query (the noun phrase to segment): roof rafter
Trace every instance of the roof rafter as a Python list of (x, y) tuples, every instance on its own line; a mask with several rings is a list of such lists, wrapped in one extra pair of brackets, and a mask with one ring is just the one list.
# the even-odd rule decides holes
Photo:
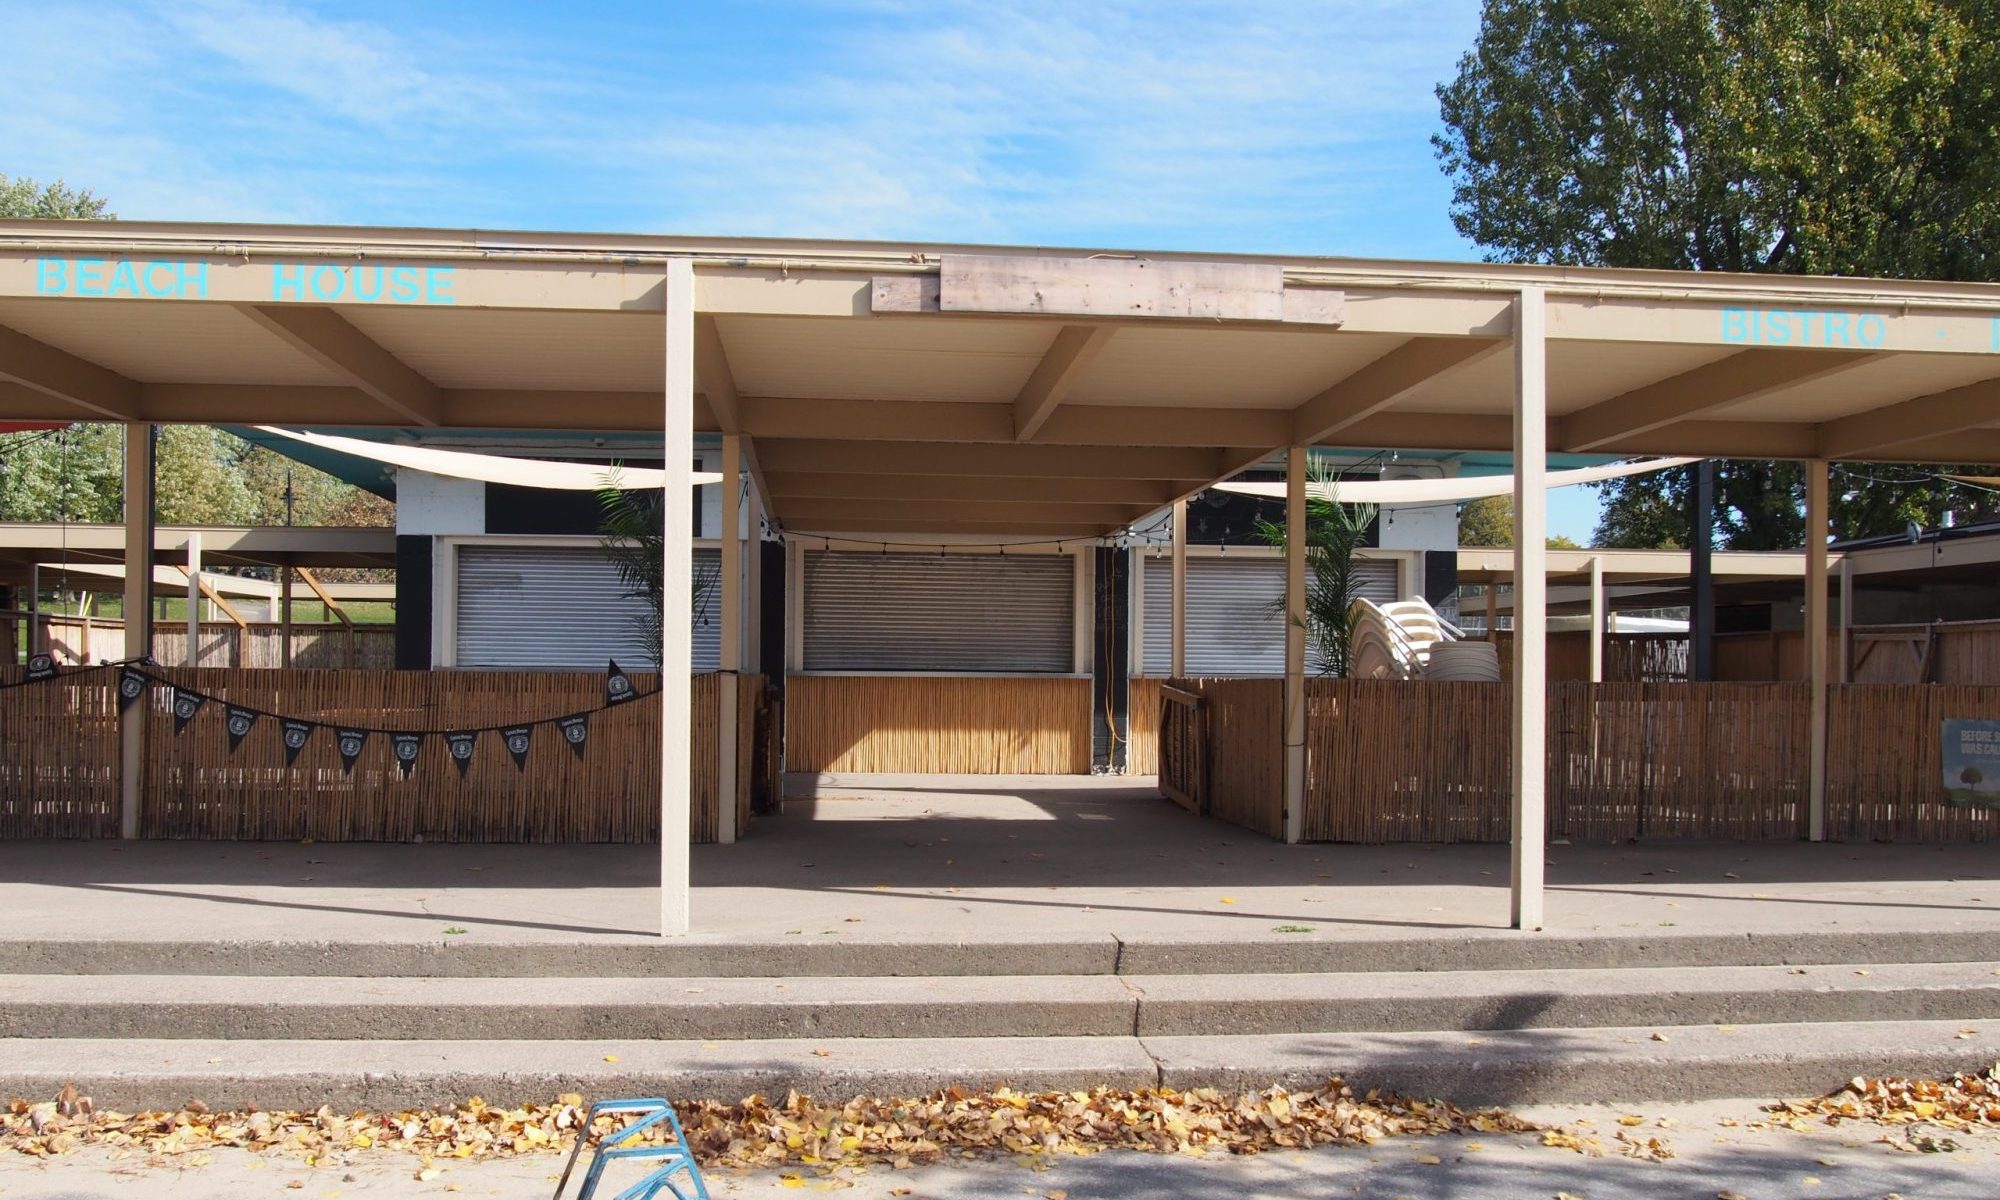
[(1755, 347), (1738, 351), (1720, 359), (1624, 393), (1569, 414), (1552, 423), (1550, 446), (1571, 452), (1585, 452), (1779, 390), (1828, 378), (1884, 357), (1876, 353), (1835, 349)]
[(1359, 368), (1330, 387), (1298, 405), (1293, 413), (1288, 445), (1313, 445), (1388, 407), (1418, 387), (1450, 371), (1487, 356), (1510, 344), (1506, 339), (1449, 337), (1414, 337)]
[(313, 305), (273, 304), (237, 304), (236, 309), (303, 354), (341, 376), (407, 422), (435, 427), (444, 421), (442, 389), (358, 329), (332, 308)]
[(1012, 420), (1015, 440), (1026, 441), (1033, 439), (1055, 411), (1084, 369), (1101, 351), (1118, 328), (1110, 325), (1065, 325), (1058, 332), (1013, 403)]
[[(139, 409), (140, 385), (126, 376), (4, 326), (0, 326), (0, 378), (100, 417), (121, 420), (134, 420)], [(79, 414), (65, 410), (58, 415), (74, 419)]]
[(1823, 423), (1818, 429), (1817, 446), (1820, 458), (1848, 458), (1896, 445), (1943, 437), (1984, 426), (2000, 417), (2000, 378), (1988, 379)]

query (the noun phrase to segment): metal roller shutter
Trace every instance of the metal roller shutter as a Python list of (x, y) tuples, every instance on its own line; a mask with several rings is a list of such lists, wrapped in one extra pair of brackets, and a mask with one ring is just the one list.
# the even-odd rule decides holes
[[(1284, 560), (1268, 556), (1222, 554), (1188, 559), (1187, 671), (1194, 676), (1283, 674), (1284, 620), (1278, 608), (1284, 589)], [(1171, 562), (1165, 558), (1148, 558), (1144, 576), (1144, 665), (1147, 676), (1167, 676), (1171, 665)], [(1358, 559), (1361, 596), (1380, 603), (1398, 600), (1398, 564), (1395, 559)]]
[(847, 551), (808, 551), (804, 557), (804, 666), (811, 671), (938, 671), (1068, 673), (1073, 669), (1074, 563), (1068, 555), (961, 555), (883, 554)]
[[(610, 657), (634, 669), (654, 668), (633, 625), (645, 610), (642, 602), (622, 596), (626, 589), (615, 568), (595, 546), (467, 546), (458, 548), (456, 578), (456, 662), (459, 667), (517, 669), (601, 669)], [(694, 613), (693, 644), (694, 670), (715, 670), (719, 663), (720, 635), (716, 591), (712, 585), (702, 611)], [(699, 547), (694, 551), (696, 576), (714, 581), (719, 565), (719, 550)]]

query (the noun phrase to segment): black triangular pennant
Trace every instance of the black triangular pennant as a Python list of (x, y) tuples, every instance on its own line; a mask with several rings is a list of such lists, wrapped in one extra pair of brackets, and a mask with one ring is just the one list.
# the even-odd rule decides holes
[(173, 696), (172, 709), (174, 720), (174, 731), (177, 736), (181, 734), (186, 726), (201, 709), (208, 698), (202, 694), (182, 689), (176, 689)]
[(118, 686), (118, 703), (121, 714), (125, 712), (144, 695), (152, 679), (143, 672), (127, 666), (122, 672)]
[(229, 704), (226, 709), (226, 722), (230, 751), (234, 753), (254, 725), (259, 715), (257, 711)]
[(38, 653), (30, 656), (24, 679), (26, 681), (38, 681), (56, 677), (58, 670), (52, 655), (45, 653)]
[(607, 692), (607, 706), (613, 706), (634, 699), (637, 694), (630, 678), (613, 659), (608, 661)]
[(293, 719), (283, 719), (282, 724), (282, 737), (285, 749), (287, 767), (293, 765), (299, 753), (310, 739), (314, 726), (310, 723)]
[(472, 760), (478, 735), (476, 731), (446, 732), (445, 739), (450, 756), (462, 778), (466, 778)]
[(420, 732), (399, 732), (391, 735), (393, 753), (400, 773), (403, 778), (408, 778), (414, 770), (426, 734)]
[(518, 770), (525, 771), (525, 762), (530, 746), (533, 729), (532, 725), (521, 725), (503, 729), (501, 733), (506, 747), (516, 764)]
[(342, 728), (337, 731), (337, 749), (342, 762), (343, 774), (350, 774), (364, 747), (368, 736), (368, 731)]
[(588, 713), (578, 713), (558, 720), (557, 724), (565, 740), (579, 760), (584, 757), (588, 733)]

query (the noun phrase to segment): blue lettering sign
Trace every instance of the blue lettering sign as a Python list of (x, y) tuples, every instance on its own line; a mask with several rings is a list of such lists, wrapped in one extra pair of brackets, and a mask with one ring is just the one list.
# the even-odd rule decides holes
[[(1721, 342), (1748, 345), (1881, 348), (1887, 340), (1887, 321), (1877, 314), (1814, 310), (1723, 308), (1719, 315), (1719, 333)], [(1996, 322), (1992, 347), (2000, 351), (2000, 322)]]
[[(343, 265), (325, 262), (311, 263), (270, 263), (270, 298), (276, 302), (456, 305), (456, 269), (446, 266)], [(35, 293), (56, 296), (156, 299), (209, 298), (209, 263), (200, 261), (128, 260), (42, 258), (34, 261)]]

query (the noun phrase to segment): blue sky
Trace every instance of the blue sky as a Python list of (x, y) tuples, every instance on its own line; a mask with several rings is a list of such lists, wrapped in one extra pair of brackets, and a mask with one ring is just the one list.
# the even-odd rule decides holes
[[(0, 37), (10, 49), (0, 84), (0, 171), (92, 187), (128, 218), (430, 225), (937, 240), (1462, 259), (1478, 257), (1448, 221), (1449, 190), (1427, 140), (1438, 124), (1433, 86), (1448, 77), (1477, 30), (1477, 0), (984, 2), (877, 0), (717, 3), (356, 2), (336, 5), (208, 0), (75, 4), (0, 0)], [(1594, 520), (1595, 498), (1555, 495), (1552, 527), (1582, 541)]]

